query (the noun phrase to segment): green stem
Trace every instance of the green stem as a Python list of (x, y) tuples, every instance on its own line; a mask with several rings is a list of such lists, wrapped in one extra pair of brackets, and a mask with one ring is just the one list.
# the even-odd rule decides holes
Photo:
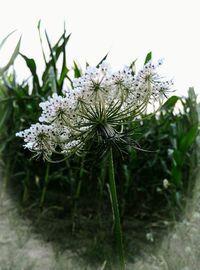
[(123, 249), (122, 232), (120, 218), (118, 202), (117, 195), (115, 180), (115, 177), (113, 159), (112, 148), (110, 148), (109, 155), (109, 183), (110, 195), (112, 207), (113, 214), (114, 220), (115, 237), (117, 248), (117, 255), (119, 262), (119, 268), (120, 270), (124, 270), (125, 268), (124, 253)]

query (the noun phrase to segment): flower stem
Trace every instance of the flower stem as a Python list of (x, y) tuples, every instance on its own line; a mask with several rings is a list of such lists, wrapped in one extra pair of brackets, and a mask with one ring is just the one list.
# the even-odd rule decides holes
[(109, 153), (109, 185), (111, 202), (114, 220), (115, 238), (116, 243), (117, 247), (117, 255), (119, 263), (119, 268), (117, 269), (123, 270), (125, 269), (124, 252), (123, 247), (122, 234), (120, 218), (118, 202), (117, 195), (115, 180), (114, 166), (113, 161), (113, 157), (112, 148), (110, 148)]

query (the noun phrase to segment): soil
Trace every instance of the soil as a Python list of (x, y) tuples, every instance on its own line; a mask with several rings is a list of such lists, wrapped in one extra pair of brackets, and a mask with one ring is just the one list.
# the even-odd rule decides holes
[[(41, 269), (46, 270), (62, 270), (67, 269), (71, 270), (85, 269), (89, 270), (96, 269), (110, 269), (107, 262), (99, 260), (102, 263), (92, 265), (91, 257), (98, 254), (101, 259), (101, 252), (106, 253), (109, 247), (101, 250), (99, 245), (95, 245), (95, 239), (90, 239), (89, 221), (83, 223), (79, 230), (79, 234), (74, 236), (62, 237), (62, 232), (59, 219), (55, 220), (49, 219), (41, 219), (34, 223), (20, 212), (16, 203), (8, 193), (3, 191), (3, 187), (1, 187), (0, 212), (0, 270), (32, 270), (37, 270)], [(171, 231), (171, 224), (163, 220), (152, 224), (145, 227), (145, 224), (138, 224), (136, 220), (131, 219), (126, 221), (124, 225), (126, 230), (125, 237), (125, 242), (129, 244), (125, 249), (130, 251), (127, 254), (127, 270), (177, 270), (181, 269), (188, 270), (197, 270), (200, 263), (200, 252), (198, 247), (200, 244), (200, 208), (199, 204), (200, 196), (200, 182), (197, 181), (194, 195), (192, 200), (188, 202), (183, 220), (177, 223)], [(41, 234), (45, 227), (51, 226), (52, 222), (57, 224), (60, 232), (53, 231), (49, 236), (49, 230), (46, 230), (47, 234)], [(67, 225), (67, 221), (63, 223), (63, 233)], [(82, 229), (87, 223), (87, 229)], [(102, 240), (107, 236), (103, 235)], [(36, 227), (41, 225), (41, 229)], [(90, 226), (92, 227), (92, 220)]]

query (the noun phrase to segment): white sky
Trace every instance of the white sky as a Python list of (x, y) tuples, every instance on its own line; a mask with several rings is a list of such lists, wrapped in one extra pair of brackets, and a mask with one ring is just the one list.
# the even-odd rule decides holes
[[(20, 35), (22, 34), (21, 52), (30, 57), (35, 58), (39, 66), (39, 73), (41, 73), (43, 65), (37, 28), (37, 24), (40, 18), (42, 22), (42, 29), (46, 28), (52, 41), (55, 42), (62, 33), (65, 20), (67, 31), (72, 33), (71, 39), (68, 45), (67, 53), (70, 64), (73, 58), (84, 67), (86, 61), (94, 65), (98, 63), (105, 54), (109, 51), (108, 61), (115, 67), (122, 67), (137, 58), (139, 67), (141, 66), (147, 53), (152, 50), (154, 59), (165, 58), (163, 72), (169, 78), (174, 77), (175, 81), (175, 86), (178, 94), (185, 94), (189, 86), (194, 86), (197, 93), (200, 93), (200, 10), (198, 0), (137, 0), (139, 1), (131, 0), (78, 0), (74, 1), (66, 0), (58, 0), (54, 1), (48, 0), (0, 0), (1, 13), (0, 18), (0, 41), (12, 30), (17, 29), (17, 31), (9, 40), (0, 54), (0, 67), (4, 64), (9, 57), (11, 52), (14, 48)], [(19, 79), (28, 77), (28, 71), (23, 61), (18, 59), (15, 65)]]

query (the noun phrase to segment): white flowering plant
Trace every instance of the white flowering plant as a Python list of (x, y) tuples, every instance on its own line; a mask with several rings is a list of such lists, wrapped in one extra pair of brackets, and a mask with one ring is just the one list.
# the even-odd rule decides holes
[[(42, 110), (38, 123), (34, 124), (28, 129), (17, 133), (16, 136), (24, 138), (24, 147), (35, 153), (35, 157), (41, 156), (46, 160), (50, 162), (57, 162), (62, 161), (74, 154), (82, 155), (84, 152), (97, 151), (99, 155), (108, 154), (109, 174), (109, 188), (113, 212), (116, 237), (118, 264), (120, 269), (125, 269), (122, 235), (115, 179), (115, 173), (113, 159), (113, 150), (115, 149), (122, 153), (128, 144), (134, 146), (130, 136), (134, 132), (130, 128), (130, 124), (140, 118), (149, 105), (160, 104), (173, 85), (172, 81), (164, 81), (157, 71), (162, 62), (153, 63), (149, 54), (146, 59), (144, 67), (135, 74), (131, 68), (126, 66), (121, 70), (113, 71), (108, 63), (104, 61), (95, 67), (88, 67), (84, 75), (73, 80), (72, 87), (64, 91), (62, 95), (54, 94), (45, 101), (39, 104)], [(53, 161), (52, 154), (64, 155), (63, 159)]]

